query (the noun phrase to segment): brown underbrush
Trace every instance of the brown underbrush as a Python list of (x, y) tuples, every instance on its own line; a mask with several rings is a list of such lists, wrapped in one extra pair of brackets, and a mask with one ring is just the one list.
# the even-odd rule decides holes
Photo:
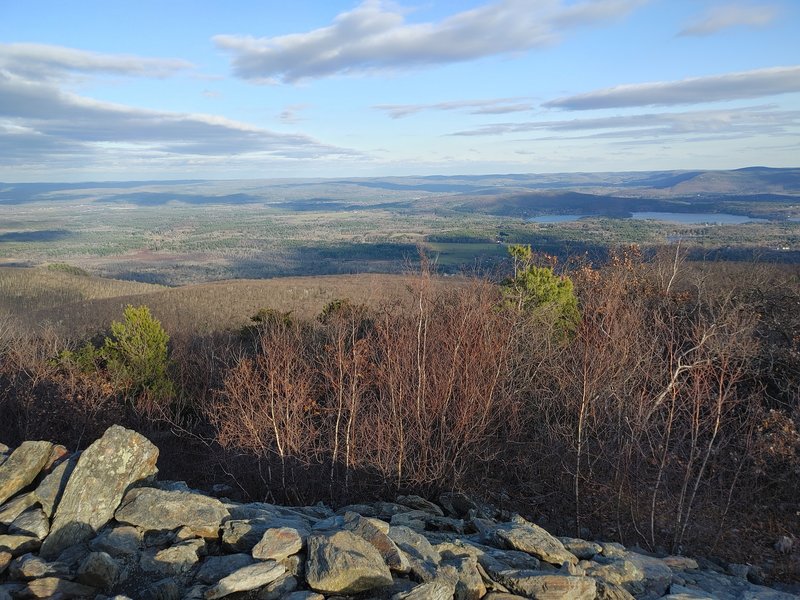
[(16, 331), (10, 318), (1, 322), (0, 437), (7, 444), (44, 436), (78, 448), (113, 421), (146, 430), (164, 449), (162, 472), (203, 485), (227, 482), (242, 496), (279, 501), (340, 503), (410, 491), (430, 496), (457, 489), (544, 520), (563, 533), (617, 540), (654, 550), (715, 555), (742, 562), (742, 544), (758, 544), (767, 569), (784, 578), (798, 578), (797, 564), (770, 549), (776, 537), (799, 531), (800, 511), (796, 493), (800, 480), (800, 292), (797, 273), (755, 264), (736, 277), (723, 267), (686, 265), (675, 252), (645, 260), (635, 248), (626, 248), (598, 267), (579, 260), (555, 267), (574, 282), (582, 317), (575, 330), (565, 334), (547, 311), (520, 311), (503, 303), (499, 285), (477, 278), (451, 287), (435, 284), (427, 269), (404, 283), (404, 302), (331, 301), (316, 318), (298, 317), (284, 309), (260, 311), (258, 321), (236, 332), (179, 332), (172, 336), (170, 372), (177, 394), (170, 402), (126, 401), (102, 367), (84, 370), (55, 361), (61, 349), (82, 343), (43, 332), (33, 336)]

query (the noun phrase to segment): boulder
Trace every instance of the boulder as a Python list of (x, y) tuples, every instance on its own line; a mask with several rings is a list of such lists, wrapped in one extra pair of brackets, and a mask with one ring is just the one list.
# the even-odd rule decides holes
[(114, 515), (117, 521), (135, 526), (148, 531), (174, 530), (185, 526), (199, 536), (211, 539), (217, 539), (224, 519), (228, 518), (229, 513), (220, 500), (194, 492), (164, 490), (148, 487), (134, 489), (128, 492)]
[(405, 554), (413, 574), (423, 583), (435, 580), (438, 566), (441, 561), (441, 556), (425, 537), (407, 527), (397, 526), (391, 526), (389, 532), (389, 537)]
[(549, 574), (539, 571), (515, 570), (502, 573), (501, 582), (513, 593), (539, 600), (594, 600), (596, 595), (596, 581), (590, 577), (581, 577)]
[(10, 525), (8, 531), (11, 534), (24, 535), (30, 535), (42, 540), (49, 534), (49, 521), (43, 510), (37, 507), (32, 507), (20, 514)]
[(42, 544), (41, 540), (34, 536), (26, 535), (15, 535), (9, 534), (7, 535), (0, 535), (0, 553), (7, 553), (14, 557), (38, 550)]
[(103, 436), (90, 445), (81, 455), (67, 483), (55, 513), (50, 532), (42, 547), (41, 553), (45, 558), (57, 556), (62, 550), (72, 545), (86, 541), (111, 519), (125, 493), (132, 485), (155, 475), (158, 450), (149, 440), (137, 433), (116, 425), (106, 430)]
[(34, 493), (30, 492), (18, 496), (8, 502), (0, 508), (0, 525), (9, 525), (21, 514), (26, 510), (35, 505), (38, 501)]
[(299, 532), (295, 529), (287, 527), (280, 527), (282, 528), (269, 529), (265, 531), (261, 539), (252, 549), (252, 556), (257, 559), (262, 560), (274, 560), (279, 561), (300, 551), (303, 546), (303, 539)]
[(90, 545), (93, 550), (106, 552), (112, 556), (118, 557), (134, 555), (138, 553), (141, 547), (143, 537), (141, 531), (134, 527), (125, 525), (118, 525), (118, 526), (106, 528), (96, 537), (91, 541)]
[(390, 586), (393, 582), (390, 571), (377, 549), (365, 540), (349, 531), (341, 531), (331, 535), (315, 534), (308, 538), (308, 556), (306, 564), (306, 578), (309, 585), (313, 590), (328, 594), (355, 594), (377, 588)]
[(13, 560), (9, 567), (9, 574), (12, 579), (23, 581), (47, 577), (60, 577), (65, 578), (69, 576), (70, 570), (67, 565), (59, 562), (49, 563), (32, 553), (28, 553)]
[(0, 505), (32, 483), (49, 461), (53, 446), (50, 442), (42, 441), (25, 441), (16, 449), (0, 467)]
[(454, 600), (479, 600), (486, 594), (487, 590), (479, 571), (476, 558), (472, 556), (463, 556), (443, 560), (438, 569), (438, 577), (454, 586)]
[(285, 597), (295, 591), (298, 586), (298, 580), (292, 575), (288, 573), (284, 573), (283, 575), (260, 590), (257, 596), (258, 600), (285, 600)]
[(396, 498), (397, 503), (411, 508), (415, 510), (421, 510), (433, 515), (443, 517), (445, 512), (437, 505), (419, 496), (413, 495), (401, 495)]
[(47, 577), (30, 581), (26, 587), (18, 592), (16, 598), (94, 598), (97, 593), (97, 589), (82, 584), (54, 577)]
[(173, 576), (181, 574), (189, 570), (200, 561), (199, 552), (205, 548), (205, 541), (195, 539), (160, 550), (147, 552), (142, 555), (140, 561), (141, 568), (145, 571), (166, 576)]
[(222, 544), (224, 549), (229, 552), (251, 552), (254, 547), (271, 527), (271, 522), (266, 520), (255, 519), (253, 520), (229, 520), (224, 523), (222, 527)]
[(62, 496), (68, 480), (74, 470), (80, 456), (76, 454), (58, 464), (39, 484), (34, 493), (34, 494), (48, 518), (52, 516)]
[(248, 554), (239, 553), (235, 554), (208, 557), (204, 560), (195, 577), (196, 580), (207, 584), (213, 584), (235, 571), (243, 567), (251, 565), (256, 561)]
[(387, 524), (385, 529), (378, 523), (385, 523), (376, 519), (365, 518), (356, 513), (349, 512), (344, 514), (342, 528), (352, 532), (364, 539), (377, 549), (390, 569), (396, 572), (403, 573), (409, 572), (411, 568), (408, 560), (405, 555), (388, 536), (389, 528)]
[(452, 600), (454, 596), (454, 587), (451, 583), (443, 581), (431, 581), (417, 586), (407, 592), (402, 592), (394, 595), (392, 600)]
[[(659, 597), (666, 593), (672, 579), (672, 571), (668, 565), (660, 559), (633, 552), (629, 552), (625, 558), (639, 568), (644, 574), (644, 595)], [(642, 595), (638, 591), (630, 590), (634, 595), (638, 596)]]
[(88, 554), (79, 567), (77, 573), (77, 579), (80, 583), (97, 588), (108, 591), (114, 586), (118, 579), (120, 574), (120, 564), (108, 554), (104, 552), (92, 552)]
[(284, 567), (273, 561), (264, 561), (240, 568), (222, 579), (206, 591), (205, 600), (213, 600), (227, 596), (234, 593), (250, 591), (265, 586), (279, 578), (285, 571)]
[(551, 535), (544, 529), (517, 516), (509, 523), (499, 526), (495, 531), (495, 537), (509, 548), (527, 553), (543, 561), (559, 566), (565, 562), (577, 564), (578, 560), (576, 556), (568, 551), (560, 541)]
[(602, 551), (602, 546), (597, 543), (576, 538), (565, 537), (556, 538), (564, 545), (566, 550), (574, 555), (579, 559), (584, 560), (589, 560)]
[(325, 600), (324, 596), (320, 594), (309, 591), (296, 591), (284, 596), (282, 600)]

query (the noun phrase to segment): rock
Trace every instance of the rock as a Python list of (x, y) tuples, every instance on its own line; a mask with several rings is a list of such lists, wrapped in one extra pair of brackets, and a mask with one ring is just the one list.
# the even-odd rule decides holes
[(37, 507), (32, 507), (20, 514), (11, 524), (8, 530), (10, 534), (23, 535), (30, 535), (42, 540), (49, 534), (49, 521), (43, 510)]
[(405, 555), (388, 536), (389, 527), (383, 528), (377, 523), (384, 523), (375, 519), (369, 519), (362, 517), (356, 513), (349, 512), (344, 514), (342, 528), (354, 533), (368, 542), (378, 550), (388, 567), (395, 572), (406, 573), (411, 569), (409, 562)]
[(435, 579), (438, 566), (441, 561), (441, 556), (425, 537), (406, 527), (391, 526), (389, 532), (389, 537), (405, 554), (413, 574), (423, 582), (428, 582)]
[(289, 594), (285, 596), (282, 600), (325, 600), (324, 596), (320, 594), (308, 591), (297, 591)]
[(576, 556), (568, 551), (561, 542), (539, 526), (525, 520), (517, 516), (511, 523), (501, 525), (495, 531), (495, 536), (509, 548), (525, 552), (543, 561), (559, 566), (564, 562), (568, 562), (572, 564), (577, 564), (578, 560)]
[[(672, 579), (672, 572), (665, 562), (657, 558), (633, 552), (629, 552), (626, 556), (626, 559), (636, 565), (644, 574), (644, 594), (658, 597), (666, 593)], [(631, 592), (638, 597), (640, 594), (633, 591)]]
[(80, 583), (97, 588), (108, 591), (114, 586), (118, 579), (120, 574), (120, 565), (108, 554), (104, 552), (91, 552), (84, 560), (78, 569), (77, 575), (77, 579)]
[(591, 559), (602, 551), (602, 546), (597, 543), (576, 538), (562, 537), (557, 538), (564, 546), (567, 551), (575, 555), (578, 559), (585, 560)]
[(5, 525), (9, 525), (23, 512), (37, 503), (37, 499), (33, 492), (30, 492), (25, 494), (18, 496), (7, 503), (0, 508), (0, 524)]
[(93, 550), (102, 551), (117, 557), (134, 555), (138, 553), (142, 544), (142, 535), (141, 531), (131, 526), (122, 525), (105, 529), (96, 537), (91, 541), (90, 545)]
[(274, 560), (279, 561), (300, 551), (303, 546), (303, 539), (300, 534), (296, 529), (285, 527), (266, 530), (261, 539), (252, 549), (252, 556), (257, 559), (262, 560)]
[(284, 567), (273, 561), (267, 561), (257, 563), (238, 569), (218, 582), (205, 593), (206, 600), (213, 600), (224, 597), (237, 592), (243, 592), (253, 590), (265, 586), (279, 578), (285, 571)]
[(439, 503), (447, 514), (454, 517), (459, 517), (463, 518), (469, 516), (471, 511), (476, 512), (479, 510), (478, 504), (465, 495), (460, 493), (444, 493), (439, 498)]
[(204, 547), (206, 543), (202, 540), (192, 540), (157, 551), (150, 551), (142, 555), (140, 562), (141, 568), (145, 571), (157, 573), (166, 576), (173, 576), (181, 574), (191, 569), (200, 559), (198, 554)]
[(218, 538), (222, 521), (228, 517), (229, 513), (220, 500), (192, 492), (178, 491), (168, 491), (148, 487), (134, 489), (128, 492), (114, 515), (117, 521), (133, 525), (146, 530), (174, 530), (185, 526), (197, 535), (205, 538), (214, 539)]
[(17, 598), (52, 598), (56, 597), (61, 598), (95, 598), (97, 591), (96, 589), (82, 584), (61, 579), (54, 577), (48, 577), (30, 581), (27, 586), (18, 593)]
[(22, 535), (10, 535), (0, 535), (0, 552), (6, 552), (10, 554), (14, 557), (30, 552), (38, 550), (43, 542), (34, 536)]
[(600, 544), (602, 549), (601, 552), (602, 555), (611, 558), (620, 558), (625, 556), (627, 552), (626, 548), (622, 545), (618, 543), (601, 542)]
[(580, 577), (548, 574), (538, 571), (518, 570), (520, 571), (507, 571), (502, 574), (501, 581), (513, 593), (539, 600), (594, 600), (596, 593), (596, 581), (590, 577)]
[(145, 588), (141, 596), (142, 600), (185, 600), (185, 596), (184, 589), (174, 577), (168, 577), (153, 583)]
[(390, 522), (392, 526), (405, 527), (421, 533), (425, 531), (426, 527), (426, 521), (427, 513), (420, 511), (413, 511), (396, 514), (392, 516)]
[(353, 512), (365, 517), (378, 517), (379, 511), (374, 506), (365, 504), (350, 504), (342, 507), (336, 510), (336, 515), (343, 515), (348, 512)]
[(625, 588), (600, 580), (596, 580), (597, 592), (595, 600), (635, 600), (634, 596), (628, 592)]
[(441, 563), (438, 570), (438, 577), (454, 585), (454, 600), (478, 600), (486, 594), (487, 589), (478, 570), (477, 558), (471, 556), (463, 556), (446, 560)]
[(256, 519), (254, 520), (230, 520), (225, 522), (222, 527), (222, 543), (225, 550), (231, 552), (251, 552), (254, 547), (261, 539), (266, 532), (270, 527), (270, 521)]
[(695, 570), (699, 568), (698, 562), (694, 559), (682, 556), (668, 556), (662, 559), (665, 564), (670, 567), (673, 572), (678, 571)]
[(80, 455), (74, 455), (60, 463), (44, 478), (35, 490), (34, 495), (41, 505), (45, 513), (48, 517), (52, 516), (62, 496), (68, 480), (78, 462)]
[(396, 498), (396, 503), (409, 507), (413, 509), (427, 512), (433, 515), (443, 517), (445, 512), (437, 505), (419, 496), (413, 495), (401, 495)]
[(484, 600), (526, 600), (524, 597), (509, 593), (503, 592), (493, 592), (488, 594), (484, 598)]
[(87, 540), (112, 518), (123, 496), (130, 486), (155, 474), (158, 449), (140, 434), (115, 425), (108, 428), (102, 437), (94, 442), (83, 452), (68, 481), (56, 511), (49, 535), (42, 546), (42, 554), (45, 558), (57, 556), (64, 548)]
[(638, 588), (637, 584), (644, 581), (645, 577), (644, 571), (631, 561), (620, 558), (606, 559), (601, 563), (595, 563), (590, 567), (586, 569), (586, 574), (593, 577), (601, 579), (610, 584), (623, 586), (630, 591)]
[(341, 531), (331, 535), (315, 534), (308, 538), (308, 556), (306, 564), (306, 578), (309, 585), (313, 590), (328, 594), (352, 594), (392, 585), (391, 573), (377, 549), (365, 540), (349, 531)]
[(9, 567), (10, 578), (24, 581), (47, 577), (54, 577), (65, 578), (69, 576), (70, 570), (68, 566), (58, 562), (49, 563), (32, 553), (28, 553), (19, 557), (13, 561)]
[(50, 442), (42, 441), (25, 441), (19, 447), (15, 449), (5, 462), (0, 467), (0, 505), (32, 483), (48, 462), (53, 446)]
[(454, 587), (451, 583), (442, 581), (433, 581), (416, 586), (408, 592), (397, 593), (393, 596), (393, 600), (452, 600), (454, 596)]
[(12, 554), (6, 550), (0, 550), (0, 576), (4, 573), (11, 563), (13, 558)]
[(215, 583), (224, 577), (243, 567), (253, 564), (255, 560), (248, 554), (241, 553), (227, 555), (207, 557), (203, 562), (195, 577), (197, 581), (209, 584)]
[(292, 575), (288, 573), (284, 573), (283, 575), (263, 588), (257, 596), (258, 600), (285, 600), (285, 596), (293, 592), (297, 589), (298, 583), (297, 579)]

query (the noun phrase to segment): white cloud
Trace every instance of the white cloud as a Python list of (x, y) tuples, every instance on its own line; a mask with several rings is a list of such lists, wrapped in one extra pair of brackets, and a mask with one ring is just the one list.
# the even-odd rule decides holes
[(779, 14), (777, 6), (762, 3), (758, 4), (729, 4), (713, 6), (703, 15), (686, 26), (678, 35), (683, 36), (702, 36), (714, 34), (722, 30), (737, 26), (752, 27), (765, 27), (772, 23)]
[(386, 112), (391, 118), (396, 119), (407, 117), (425, 111), (448, 111), (465, 110), (472, 114), (506, 114), (516, 112), (523, 112), (533, 110), (534, 105), (519, 98), (501, 98), (499, 99), (452, 101), (438, 103), (424, 104), (388, 104), (376, 105), (372, 107)]
[(213, 39), (217, 46), (233, 55), (233, 70), (237, 76), (259, 83), (292, 82), (335, 75), (364, 74), (467, 61), (489, 56), (516, 53), (556, 43), (564, 30), (624, 16), (648, 0), (585, 0), (578, 2), (563, 0), (501, 0), (452, 15), (438, 22), (408, 23), (403, 9), (385, 0), (366, 0), (353, 10), (339, 14), (331, 25), (310, 31), (268, 38), (239, 35), (216, 35)]
[(646, 106), (663, 106), (758, 98), (789, 93), (800, 92), (800, 66), (769, 68), (673, 81), (622, 85), (567, 97), (560, 98), (544, 103), (545, 107), (572, 110), (582, 110)]
[(5, 164), (26, 164), (35, 160), (36, 164), (58, 164), (112, 160), (114, 153), (156, 157), (215, 157), (250, 156), (266, 158), (303, 159), (352, 155), (353, 151), (324, 144), (306, 135), (277, 133), (214, 115), (177, 113), (142, 109), (99, 101), (62, 90), (53, 83), (28, 80), (16, 74), (0, 70), (0, 147)]
[(130, 55), (104, 54), (60, 46), (29, 43), (0, 43), (0, 69), (33, 80), (47, 80), (60, 79), (68, 75), (79, 73), (86, 74), (105, 74), (161, 78), (170, 76), (180, 71), (194, 68), (190, 62), (178, 59), (150, 58)]
[(656, 140), (666, 137), (684, 137), (688, 139), (702, 134), (706, 139), (715, 138), (747, 137), (759, 135), (796, 135), (800, 127), (800, 111), (780, 110), (770, 105), (738, 109), (694, 111), (675, 113), (660, 113), (581, 119), (538, 121), (492, 124), (475, 129), (458, 132), (453, 134), (459, 136), (493, 136), (534, 132), (559, 133), (555, 139), (600, 138), (614, 138)]

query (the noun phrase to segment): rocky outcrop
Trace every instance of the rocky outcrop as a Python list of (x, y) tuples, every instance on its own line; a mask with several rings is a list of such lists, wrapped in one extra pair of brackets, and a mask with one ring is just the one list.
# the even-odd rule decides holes
[(243, 504), (214, 498), (177, 482), (155, 482), (157, 450), (146, 438), (120, 427), (113, 427), (80, 455), (65, 455), (63, 448), (44, 442), (26, 442), (14, 450), (1, 451), (0, 478), (0, 600), (20, 598), (214, 599), (231, 597), (264, 600), (313, 600), (357, 598), (363, 600), (621, 600), (666, 598), (676, 600), (705, 598), (786, 600), (799, 597), (755, 584), (748, 565), (730, 565), (726, 568), (680, 556), (656, 557), (613, 543), (556, 537), (518, 515), (510, 516), (460, 494), (446, 494), (437, 504), (417, 496), (399, 496), (396, 501), (349, 505), (336, 511), (323, 506), (284, 507), (262, 503)]

